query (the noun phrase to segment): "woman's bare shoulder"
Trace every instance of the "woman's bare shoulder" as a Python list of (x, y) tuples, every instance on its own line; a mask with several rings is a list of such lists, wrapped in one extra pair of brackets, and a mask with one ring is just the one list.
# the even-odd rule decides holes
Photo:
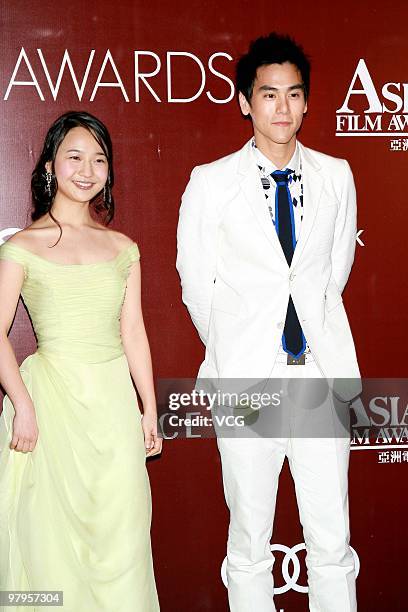
[(7, 242), (14, 244), (17, 246), (28, 247), (32, 244), (33, 238), (33, 230), (29, 227), (26, 228), (15, 233), (9, 238), (8, 238)]
[(109, 229), (111, 230), (108, 230), (110, 234), (110, 237), (119, 249), (122, 249), (127, 247), (133, 243), (134, 243), (134, 241), (124, 233), (114, 230)]
[(13, 234), (7, 241), (11, 243), (34, 251), (37, 244), (39, 240), (43, 239), (47, 239), (49, 235), (49, 228), (35, 222), (29, 226)]

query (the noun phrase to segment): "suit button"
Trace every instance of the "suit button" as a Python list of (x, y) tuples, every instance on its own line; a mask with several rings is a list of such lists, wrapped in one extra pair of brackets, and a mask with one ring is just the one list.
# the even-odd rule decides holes
[(292, 281), (293, 281), (294, 277), (295, 279), (296, 273), (292, 272), (289, 277), (289, 280)]
[(284, 327), (284, 322), (279, 322), (277, 325), (277, 326), (279, 329), (283, 329)]

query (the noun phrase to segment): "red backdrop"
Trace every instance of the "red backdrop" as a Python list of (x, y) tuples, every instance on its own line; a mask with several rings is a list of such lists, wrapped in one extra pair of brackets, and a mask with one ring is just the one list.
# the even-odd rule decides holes
[[(404, 135), (336, 137), (336, 111), (342, 107), (360, 59), (364, 59), (379, 100), (392, 110), (398, 110), (399, 102), (387, 100), (387, 91), (402, 95), (407, 71), (408, 44), (405, 27), (408, 11), (405, 0), (394, 1), (387, 9), (380, 0), (292, 2), (278, 5), (260, 0), (190, 1), (125, 0), (118, 2), (73, 0), (61, 6), (49, 0), (2, 0), (0, 99), (1, 179), (0, 229), (5, 239), (9, 228), (21, 228), (28, 224), (30, 174), (50, 122), (66, 110), (83, 109), (97, 115), (108, 125), (114, 141), (117, 209), (113, 227), (128, 234), (139, 244), (142, 256), (144, 312), (153, 354), (156, 377), (194, 377), (204, 351), (181, 302), (179, 280), (175, 269), (176, 241), (175, 235), (180, 199), (193, 166), (237, 150), (250, 135), (250, 124), (240, 118), (235, 100), (217, 103), (230, 97), (233, 60), (246, 50), (249, 40), (273, 30), (290, 33), (303, 44), (313, 61), (309, 111), (299, 138), (306, 145), (349, 160), (357, 185), (359, 240), (354, 267), (344, 295), (363, 375), (373, 377), (404, 377), (406, 369), (405, 344), (408, 305), (405, 272), (406, 170), (408, 159)], [(162, 458), (149, 461), (154, 508), (152, 536), (157, 581), (163, 612), (227, 611), (227, 592), (220, 578), (220, 567), (225, 554), (228, 518), (222, 492), (220, 463), (214, 440), (193, 440), (165, 442)], [(404, 560), (407, 541), (404, 517), (408, 461), (381, 462), (377, 450), (368, 449), (351, 455), (350, 488), (352, 543), (362, 564), (357, 584), (361, 611), (406, 610), (403, 595), (406, 566)], [(292, 546), (303, 541), (290, 474), (286, 465), (281, 477), (273, 542)], [(27, 315), (20, 304), (10, 337), (19, 362), (36, 348)], [(277, 609), (307, 611), (307, 596), (292, 589), (276, 597)], [(67, 48), (80, 88), (90, 56), (90, 67), (80, 100), (67, 66), (57, 93), (55, 87), (62, 59)], [(368, 96), (351, 94), (349, 106), (363, 122)], [(404, 117), (404, 106), (398, 113), (380, 113), (384, 129), (395, 114)], [(194, 97), (203, 84), (203, 91), (195, 100), (184, 102), (170, 100)], [(277, 554), (277, 585), (284, 584), (279, 576), (281, 555)], [(157, 74), (142, 81), (134, 71)], [(305, 584), (304, 566), (298, 584)], [(384, 94), (383, 84), (394, 83)]]

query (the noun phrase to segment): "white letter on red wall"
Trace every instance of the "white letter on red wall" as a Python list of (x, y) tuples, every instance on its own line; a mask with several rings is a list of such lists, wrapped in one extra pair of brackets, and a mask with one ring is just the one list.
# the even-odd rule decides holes
[(221, 79), (227, 82), (230, 88), (230, 92), (229, 96), (225, 99), (218, 99), (212, 96), (212, 94), (208, 91), (205, 93), (212, 102), (220, 104), (224, 104), (229, 102), (233, 99), (235, 89), (232, 81), (227, 77), (221, 73), (216, 70), (213, 66), (213, 62), (214, 58), (221, 56), (226, 58), (231, 61), (233, 58), (229, 54), (221, 52), (217, 52), (212, 55), (209, 59), (209, 64), (208, 62), (210, 72)]
[[(205, 84), (206, 76), (204, 67), (200, 60), (194, 55), (188, 52), (167, 52), (167, 78), (168, 98), (168, 102), (172, 102), (183, 103), (191, 102), (195, 100), (200, 96), (203, 91)], [(199, 67), (201, 72), (201, 84), (199, 89), (194, 95), (189, 98), (173, 98), (172, 95), (171, 65), (171, 58), (174, 56), (183, 56), (191, 58)]]
[(38, 54), (54, 100), (56, 100), (59, 90), (65, 67), (67, 64), (77, 93), (78, 99), (81, 101), (95, 53), (95, 50), (91, 50), (86, 69), (82, 81), (81, 86), (79, 86), (68, 51), (69, 50), (65, 50), (56, 82), (54, 87), (51, 79), (46, 62), (41, 49), (37, 49)]
[[(156, 53), (149, 51), (135, 51), (134, 53), (135, 57), (134, 61), (135, 65), (135, 101), (138, 102), (140, 101), (140, 93), (139, 80), (141, 80), (157, 102), (161, 102), (159, 97), (148, 82), (146, 77), (153, 77), (157, 75), (160, 70), (161, 66), (161, 62), (160, 58)], [(154, 57), (156, 61), (156, 68), (151, 72), (147, 72), (141, 73), (139, 69), (139, 55), (144, 55)]]
[[(32, 67), (23, 47), (22, 47), (18, 58), (11, 78), (7, 88), (4, 100), (8, 99), (12, 86), (34, 86), (36, 89), (41, 100), (46, 101), (43, 95)], [(23, 59), (33, 81), (16, 81), (15, 79)]]
[[(128, 96), (118, 71), (112, 57), (109, 49), (108, 48), (103, 62), (95, 84), (90, 100), (92, 102), (94, 99), (96, 94), (99, 87), (119, 87), (121, 90), (124, 98), (126, 102), (130, 102)], [(108, 60), (111, 65), (113, 71), (117, 80), (114, 82), (101, 82), (102, 77), (106, 67)]]

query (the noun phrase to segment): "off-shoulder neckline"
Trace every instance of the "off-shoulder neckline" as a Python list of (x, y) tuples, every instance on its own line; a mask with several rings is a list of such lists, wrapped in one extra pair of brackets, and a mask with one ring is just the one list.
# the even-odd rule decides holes
[[(120, 250), (118, 254), (113, 258), (106, 260), (98, 262), (90, 263), (70, 263), (72, 264), (65, 263), (55, 262), (34, 253), (28, 249), (25, 248), (10, 241), (9, 245), (13, 247), (21, 250), (27, 253), (31, 256), (52, 265), (55, 265), (61, 267), (88, 267), (102, 265), (109, 265), (115, 263), (119, 258), (121, 256), (133, 247), (138, 246), (133, 242), (126, 247)], [(8, 243), (7, 240), (3, 245)]]

